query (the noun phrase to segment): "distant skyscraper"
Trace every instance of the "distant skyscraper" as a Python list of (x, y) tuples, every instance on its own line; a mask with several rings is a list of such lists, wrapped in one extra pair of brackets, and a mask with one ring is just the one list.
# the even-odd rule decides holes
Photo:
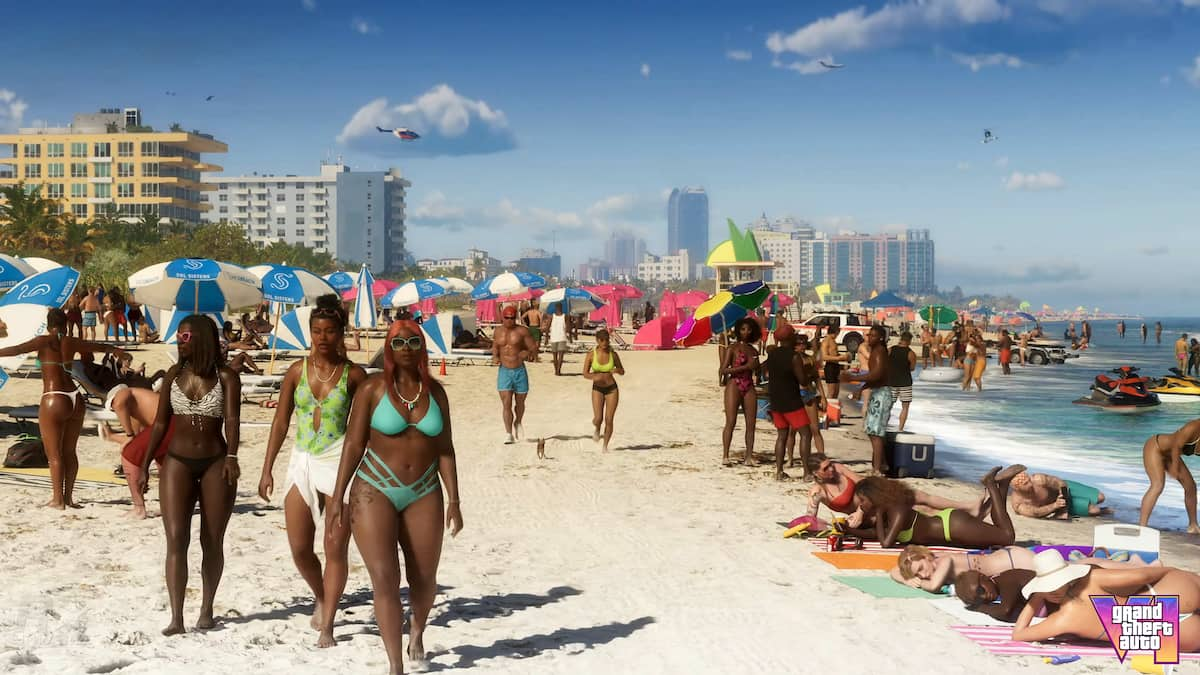
[(630, 233), (613, 233), (606, 243), (605, 252), (605, 258), (612, 268), (627, 269), (635, 269), (645, 255), (645, 241)]
[[(913, 294), (924, 294), (934, 291), (934, 245), (927, 230), (908, 230), (902, 235), (889, 234), (867, 235), (855, 233), (845, 233), (832, 236), (826, 278), (835, 291), (859, 292), (866, 294), (872, 291), (895, 290)], [(814, 281), (818, 283), (816, 252), (814, 247), (813, 256)]]
[(682, 249), (687, 249), (690, 266), (689, 278), (700, 276), (696, 271), (701, 269), (709, 253), (709, 208), (707, 195), (703, 187), (685, 187), (674, 189), (671, 193), (668, 204), (668, 254), (673, 255)]

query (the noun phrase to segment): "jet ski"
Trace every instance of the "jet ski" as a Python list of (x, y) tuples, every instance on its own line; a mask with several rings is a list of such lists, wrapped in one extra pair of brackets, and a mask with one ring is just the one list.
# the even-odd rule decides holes
[(1178, 368), (1170, 368), (1171, 375), (1149, 380), (1147, 390), (1152, 393), (1156, 394), (1163, 403), (1191, 403), (1200, 402), (1200, 379), (1186, 376), (1180, 372)]
[(1147, 389), (1148, 378), (1138, 376), (1136, 367), (1125, 366), (1109, 371), (1119, 376), (1114, 378), (1104, 374), (1097, 375), (1091, 388), (1091, 395), (1076, 399), (1073, 403), (1094, 407), (1109, 412), (1129, 414), (1145, 412), (1155, 408), (1161, 404), (1159, 396)]

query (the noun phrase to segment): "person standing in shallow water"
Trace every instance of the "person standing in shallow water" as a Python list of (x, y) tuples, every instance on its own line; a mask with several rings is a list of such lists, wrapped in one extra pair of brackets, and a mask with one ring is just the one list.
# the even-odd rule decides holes
[(1141, 502), (1139, 525), (1145, 527), (1163, 489), (1168, 475), (1176, 479), (1184, 490), (1184, 504), (1188, 520), (1187, 533), (1200, 535), (1200, 526), (1197, 522), (1197, 490), (1193, 475), (1183, 460), (1183, 456), (1195, 456), (1197, 447), (1200, 442), (1200, 418), (1188, 422), (1172, 434), (1156, 434), (1147, 440), (1143, 448), (1144, 466), (1150, 481), (1149, 487)]
[(1161, 344), (1161, 340), (1163, 329), (1161, 321), (1156, 321), (1155, 326), (1155, 331), (1156, 343)]
[(1142, 323), (1140, 329), (1142, 339), (1144, 344), (1147, 340), (1147, 327), (1145, 323)]

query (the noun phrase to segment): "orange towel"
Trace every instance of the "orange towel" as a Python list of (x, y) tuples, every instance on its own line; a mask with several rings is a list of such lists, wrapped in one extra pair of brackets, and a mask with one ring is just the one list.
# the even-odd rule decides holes
[(851, 570), (878, 570), (887, 571), (897, 566), (899, 557), (898, 553), (882, 552), (843, 551), (845, 552), (814, 552), (813, 554), (822, 560), (840, 569)]

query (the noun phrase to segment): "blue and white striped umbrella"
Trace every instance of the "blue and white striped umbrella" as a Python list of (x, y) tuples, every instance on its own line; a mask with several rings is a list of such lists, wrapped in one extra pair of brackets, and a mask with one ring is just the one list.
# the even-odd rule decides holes
[[(47, 333), (47, 307), (42, 305), (17, 303), (0, 306), (0, 318), (7, 326), (7, 335), (0, 337), (0, 348), (9, 347), (23, 343), (36, 337)], [(30, 357), (26, 354), (0, 358), (0, 368), (11, 370), (18, 368)]]
[(311, 344), (310, 318), (314, 307), (310, 305), (299, 307), (285, 313), (281, 316), (277, 326), (268, 338), (268, 347), (281, 350), (305, 350), (310, 348)]
[(298, 305), (307, 301), (312, 302), (322, 295), (337, 294), (335, 288), (325, 279), (306, 269), (283, 265), (264, 264), (249, 268), (250, 272), (260, 279), (264, 300), (291, 305)]
[(449, 294), (469, 294), (475, 289), (472, 285), (463, 279), (456, 277), (436, 277), (432, 279), (446, 287)]
[(355, 276), (345, 271), (337, 271), (332, 273), (328, 274), (323, 277), (339, 294), (351, 289), (355, 286), (356, 280)]
[(46, 258), (38, 257), (31, 257), (27, 256), (20, 259), (32, 268), (37, 272), (44, 272), (64, 266), (57, 262)]
[[(159, 333), (162, 343), (173, 344), (177, 342), (179, 325), (185, 317), (197, 313), (190, 310), (175, 308), (164, 314), (165, 329)], [(199, 313), (215, 321), (219, 334), (224, 322), (225, 310), (217, 311), (203, 311)]]
[(234, 264), (199, 258), (182, 258), (150, 266), (131, 275), (128, 280), (129, 287), (135, 290), (138, 302), (152, 306), (186, 308), (194, 312), (223, 312), (226, 307), (242, 307), (256, 305), (261, 302), (263, 295), (258, 278), (244, 268)]
[(16, 304), (28, 304), (60, 308), (66, 303), (78, 284), (80, 273), (71, 267), (60, 267), (48, 271), (35, 274), (23, 280), (11, 288), (0, 300), (0, 306)]
[(353, 327), (361, 329), (377, 327), (377, 311), (376, 302), (372, 290), (375, 280), (367, 266), (363, 264), (356, 282), (357, 294), (355, 305), (351, 320)]
[(567, 306), (566, 313), (572, 313), (591, 312), (607, 304), (602, 298), (587, 290), (580, 288), (556, 288), (546, 292), (538, 299), (539, 305), (545, 309), (557, 303)]
[(20, 258), (4, 254), (0, 254), (0, 291), (13, 287), (26, 278), (38, 272), (35, 268)]
[(406, 307), (428, 299), (440, 297), (450, 294), (447, 288), (439, 279), (423, 279), (406, 282), (388, 292), (380, 300), (380, 306), (387, 308), (393, 308)]
[(489, 300), (504, 296), (517, 294), (530, 289), (543, 288), (547, 283), (543, 277), (535, 274), (524, 272), (506, 272), (485, 280), (476, 286), (470, 296), (476, 300)]

